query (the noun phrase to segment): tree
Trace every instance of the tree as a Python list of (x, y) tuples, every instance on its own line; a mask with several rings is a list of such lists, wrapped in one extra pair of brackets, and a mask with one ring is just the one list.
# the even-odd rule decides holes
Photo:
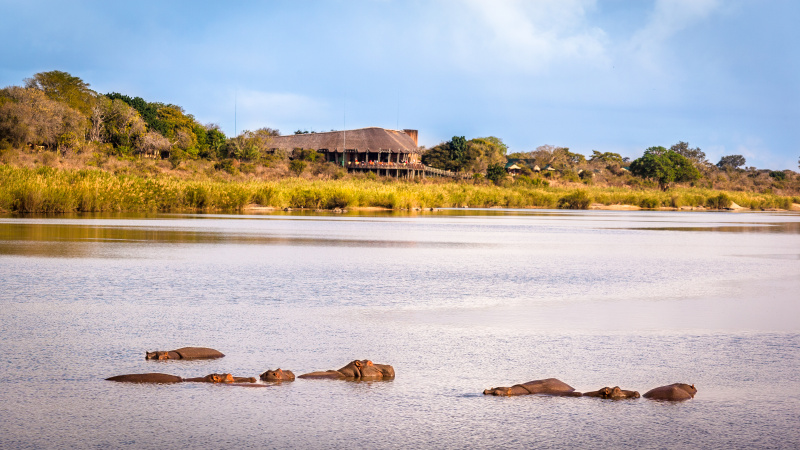
[(500, 164), (490, 164), (487, 169), (487, 173), (486, 177), (493, 182), (496, 183), (503, 179), (507, 176), (506, 171), (504, 165)]
[(454, 136), (451, 140), (433, 147), (422, 155), (422, 162), (427, 165), (444, 170), (457, 171), (461, 171), (470, 158), (468, 154), (469, 149), (465, 137)]
[(422, 156), (422, 163), (436, 168), (458, 172), (467, 171), (475, 173), (483, 173), (490, 164), (505, 164), (507, 148), (501, 139), (493, 136), (477, 138), (467, 141), (464, 136), (454, 136), (451, 140), (440, 144), (424, 152)]
[(505, 165), (506, 159), (507, 146), (498, 137), (488, 136), (490, 137), (477, 138), (467, 141), (467, 147), (464, 160), (462, 167), (463, 170), (475, 173), (480, 173), (485, 172), (490, 165), (496, 164)]
[(224, 147), (226, 137), (224, 133), (220, 130), (218, 125), (214, 124), (208, 124), (205, 126), (206, 132), (206, 145), (207, 147), (206, 154), (201, 156), (213, 158), (219, 158), (225, 156), (220, 153)]
[(121, 147), (134, 148), (138, 139), (145, 135), (146, 131), (145, 123), (137, 111), (120, 99), (104, 102), (103, 120), (104, 122), (103, 131), (101, 134), (103, 141), (108, 142), (117, 147)]
[(89, 84), (79, 78), (62, 71), (39, 72), (32, 77), (25, 80), (25, 87), (30, 88), (37, 89), (43, 92), (51, 99), (64, 103), (70, 107), (79, 111), (86, 116), (91, 115), (91, 109), (95, 99), (96, 93), (89, 88)]
[(74, 147), (82, 142), (88, 128), (88, 123), (86, 117), (76, 110), (61, 102), (51, 99), (42, 90), (31, 88), (23, 88), (14, 86), (0, 90), (0, 140), (6, 140), (16, 146), (32, 144), (64, 149)]
[(604, 152), (602, 153), (596, 150), (592, 150), (592, 155), (588, 160), (592, 162), (599, 161), (605, 163), (612, 163), (621, 164), (623, 163), (623, 159), (621, 155), (617, 153), (609, 152)]
[(580, 165), (584, 164), (586, 160), (585, 156), (581, 154), (570, 152), (568, 147), (558, 147), (551, 145), (543, 145), (538, 147), (535, 151), (531, 152), (531, 156), (535, 159), (537, 164), (543, 167), (549, 164), (554, 168), (563, 169), (573, 168)]
[(701, 175), (699, 171), (689, 159), (675, 152), (670, 150), (663, 152), (664, 147), (652, 147), (647, 150), (641, 158), (634, 160), (631, 164), (630, 169), (633, 174), (640, 177), (652, 179), (658, 182), (661, 190), (667, 190), (671, 182), (686, 182), (698, 179)]
[(704, 152), (698, 147), (690, 148), (688, 142), (679, 141), (678, 143), (670, 147), (670, 150), (676, 153), (689, 159), (696, 164), (707, 164), (706, 156)]
[(722, 169), (735, 169), (745, 165), (747, 160), (741, 155), (729, 155), (727, 156), (723, 156), (720, 160), (716, 165)]

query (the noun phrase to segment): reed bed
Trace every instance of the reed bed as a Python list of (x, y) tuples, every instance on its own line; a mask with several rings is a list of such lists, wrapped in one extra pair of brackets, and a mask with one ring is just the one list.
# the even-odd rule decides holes
[(456, 207), (557, 208), (587, 208), (591, 203), (607, 205), (632, 205), (645, 208), (684, 207), (728, 208), (731, 202), (750, 209), (790, 208), (794, 198), (767, 194), (680, 187), (667, 191), (601, 187), (533, 187), (529, 185), (514, 185), (507, 187), (467, 182), (410, 182), (378, 179), (348, 178), (337, 180), (311, 180), (299, 178), (288, 178), (275, 181), (229, 181), (187, 180), (166, 176), (145, 177), (134, 175), (114, 175), (98, 169), (84, 169), (22, 168), (0, 165), (0, 210), (22, 213), (207, 211), (237, 211), (252, 205), (280, 208), (332, 209), (336, 208), (375, 207), (398, 209)]

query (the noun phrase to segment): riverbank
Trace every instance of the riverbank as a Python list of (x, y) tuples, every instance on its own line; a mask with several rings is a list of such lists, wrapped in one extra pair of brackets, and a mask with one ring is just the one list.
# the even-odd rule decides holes
[(449, 182), (431, 180), (413, 182), (384, 179), (353, 178), (321, 180), (290, 178), (267, 181), (226, 181), (196, 180), (167, 176), (144, 177), (136, 175), (112, 174), (98, 169), (58, 169), (47, 167), (25, 168), (0, 165), (0, 211), (19, 213), (215, 211), (240, 211), (254, 207), (322, 209), (369, 208), (404, 209), (458, 207), (551, 208), (586, 209), (599, 205), (604, 208), (680, 209), (685, 208), (727, 209), (733, 204), (752, 210), (789, 210), (800, 201), (800, 197), (781, 196), (767, 193), (724, 191), (687, 187), (676, 187), (667, 191), (581, 185), (540, 187), (516, 184), (509, 187), (471, 181)]

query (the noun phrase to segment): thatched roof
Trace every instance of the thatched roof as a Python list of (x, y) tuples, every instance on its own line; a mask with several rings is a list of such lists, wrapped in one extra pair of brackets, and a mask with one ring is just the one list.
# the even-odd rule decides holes
[(273, 136), (269, 144), (269, 148), (291, 150), (297, 148), (342, 152), (346, 142), (347, 151), (355, 151), (359, 153), (372, 152), (413, 153), (419, 153), (415, 140), (410, 135), (403, 131), (386, 129), (375, 127), (361, 129), (280, 136)]

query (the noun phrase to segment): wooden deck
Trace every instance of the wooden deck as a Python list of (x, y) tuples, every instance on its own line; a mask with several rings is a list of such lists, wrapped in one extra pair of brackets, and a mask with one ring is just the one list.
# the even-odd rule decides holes
[(348, 162), (345, 166), (349, 171), (364, 172), (373, 172), (380, 176), (384, 176), (413, 179), (419, 177), (447, 177), (457, 179), (467, 179), (471, 178), (469, 175), (438, 169), (421, 164), (396, 163), (384, 162)]

